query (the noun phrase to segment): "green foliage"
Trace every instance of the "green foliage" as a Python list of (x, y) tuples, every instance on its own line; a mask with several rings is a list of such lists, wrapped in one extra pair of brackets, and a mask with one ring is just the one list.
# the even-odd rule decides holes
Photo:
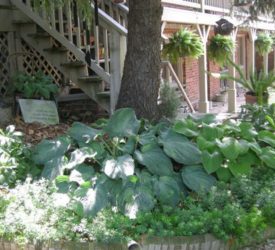
[(173, 120), (174, 119), (175, 119), (178, 113), (179, 107), (180, 109), (181, 102), (180, 98), (174, 88), (169, 85), (168, 83), (165, 83), (161, 86), (160, 91), (160, 100), (159, 109), (161, 117), (165, 117)]
[(22, 94), (24, 98), (30, 99), (35, 98), (39, 98), (43, 97), (45, 99), (51, 99), (54, 94), (58, 93), (58, 86), (52, 82), (51, 78), (47, 76), (42, 72), (37, 72), (36, 74), (32, 75), (33, 76), (24, 73), (20, 73), (15, 76), (13, 80), (14, 84), (13, 87), (13, 91), (18, 92)]
[(22, 181), (25, 179), (31, 168), (32, 164), (30, 160), (30, 156), (29, 147), (25, 146), (22, 140), (22, 133), (15, 131), (15, 126), (9, 126), (4, 130), (0, 129), (0, 186), (3, 185), (14, 186), (17, 181)]
[(249, 77), (247, 78), (240, 66), (235, 63), (229, 58), (227, 60), (229, 64), (233, 66), (236, 70), (239, 76), (239, 78), (231, 76), (230, 75), (226, 73), (221, 75), (222, 80), (223, 79), (227, 79), (232, 80), (238, 83), (249, 91), (249, 93), (254, 95), (257, 96), (257, 101), (259, 105), (263, 105), (267, 103), (268, 96), (268, 92), (267, 91), (269, 87), (274, 87), (275, 81), (275, 76), (274, 72), (270, 72), (266, 74), (262, 71), (258, 73), (257, 72), (251, 73)]
[(169, 43), (164, 45), (163, 52), (164, 56), (169, 58), (168, 59), (173, 62), (177, 62), (180, 57), (189, 57), (196, 58), (200, 57), (203, 53), (203, 45), (199, 36), (193, 32), (188, 30), (189, 29), (182, 29), (171, 35), (173, 36), (169, 39)]
[(226, 64), (227, 63), (227, 59), (232, 55), (234, 47), (235, 46), (233, 41), (231, 37), (229, 36), (225, 36), (218, 34), (217, 34), (210, 39), (210, 43), (208, 46), (208, 52), (209, 58), (218, 64), (222, 66)]
[(271, 52), (273, 47), (273, 41), (272, 37), (269, 34), (261, 33), (260, 34), (259, 33), (255, 42), (256, 51), (261, 55), (267, 54)]

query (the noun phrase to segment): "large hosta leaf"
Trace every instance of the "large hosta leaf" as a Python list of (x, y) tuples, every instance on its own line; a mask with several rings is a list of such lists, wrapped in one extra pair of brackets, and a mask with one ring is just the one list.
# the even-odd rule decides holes
[(229, 137), (225, 137), (221, 142), (219, 140), (217, 143), (221, 151), (226, 158), (230, 160), (235, 160), (242, 152), (243, 154), (243, 148), (238, 141), (234, 138)]
[(172, 163), (170, 159), (163, 151), (160, 147), (156, 146), (153, 146), (146, 149), (141, 152), (137, 150), (135, 152), (135, 157), (139, 163), (147, 167), (148, 170), (153, 174), (161, 176), (167, 176), (172, 175), (173, 171), (173, 167)]
[(108, 200), (106, 194), (103, 189), (97, 188), (93, 189), (88, 189), (84, 196), (80, 199), (81, 202), (83, 206), (84, 213), (86, 217), (93, 217), (102, 209), (108, 206)]
[(251, 164), (249, 162), (241, 161), (233, 161), (228, 163), (228, 166), (233, 175), (236, 177), (239, 175), (248, 175), (250, 174), (252, 169), (251, 168)]
[(109, 177), (113, 179), (123, 178), (123, 179), (134, 174), (134, 162), (133, 158), (129, 155), (126, 155), (119, 157), (117, 159), (111, 158), (113, 159), (107, 159), (103, 162), (103, 166), (102, 168), (104, 173)]
[(267, 148), (263, 148), (262, 153), (262, 155), (260, 157), (263, 162), (269, 167), (275, 169), (275, 152), (274, 148), (268, 147)]
[(67, 162), (67, 158), (63, 156), (59, 157), (57, 157), (51, 160), (46, 163), (41, 174), (41, 177), (52, 181), (53, 180), (58, 176), (63, 174), (64, 167), (66, 166)]
[(138, 183), (134, 185), (126, 185), (126, 186), (121, 194), (119, 198), (119, 206), (125, 214), (131, 218), (135, 218), (138, 212), (147, 212), (153, 209), (155, 204), (155, 199), (152, 190), (144, 184), (142, 185)]
[(202, 129), (201, 136), (205, 138), (205, 139), (209, 141), (214, 141), (212, 140), (218, 139), (222, 137), (224, 132), (222, 128), (220, 128), (215, 125), (208, 125), (204, 124)]
[(78, 166), (71, 172), (70, 177), (70, 181), (78, 183), (80, 185), (87, 181), (90, 181), (91, 179), (95, 174), (95, 173), (94, 169), (90, 166), (83, 164), (82, 164)]
[(71, 144), (71, 140), (67, 137), (65, 136), (61, 136), (63, 137), (59, 137), (54, 140), (44, 140), (35, 147), (33, 151), (33, 159), (36, 164), (44, 164), (52, 159), (59, 157), (62, 157), (69, 149)]
[(176, 121), (173, 127), (173, 130), (178, 133), (181, 134), (182, 134), (188, 137), (194, 137), (198, 136), (199, 132), (198, 126), (193, 120), (189, 118), (190, 119), (185, 119), (180, 121)]
[(275, 148), (275, 134), (271, 132), (266, 130), (263, 130), (259, 132), (258, 136), (258, 140), (262, 141), (268, 144), (274, 148)]
[(201, 151), (206, 150), (210, 152), (214, 152), (216, 149), (217, 148), (216, 143), (215, 141), (209, 141), (204, 138), (205, 137), (199, 136), (198, 136), (196, 141), (198, 146)]
[(217, 176), (220, 181), (227, 182), (231, 179), (232, 175), (228, 167), (223, 167), (219, 168), (216, 172)]
[(179, 186), (177, 182), (173, 177), (163, 176), (161, 177), (160, 177), (158, 181), (155, 182), (154, 188), (157, 198), (162, 204), (171, 206), (175, 206), (179, 203), (180, 199), (180, 191), (181, 193)]
[(170, 130), (169, 130), (161, 134), (160, 143), (164, 144), (163, 145), (164, 151), (166, 154), (177, 162), (180, 163), (187, 165), (192, 165), (196, 164), (201, 163), (201, 153), (199, 149), (185, 137), (184, 136), (174, 132)]
[(204, 167), (208, 174), (211, 174), (215, 172), (220, 168), (222, 164), (224, 159), (220, 152), (217, 152), (217, 151), (212, 154), (206, 151), (205, 150), (202, 154), (202, 162)]
[(97, 130), (88, 126), (84, 124), (79, 122), (75, 122), (70, 129), (69, 128), (68, 134), (73, 138), (79, 143), (88, 143), (94, 139), (99, 133), (100, 135), (100, 130)]
[(97, 154), (93, 149), (86, 147), (78, 149), (77, 149), (71, 153), (71, 157), (69, 162), (66, 168), (71, 169), (83, 163), (87, 159), (94, 159)]
[(216, 179), (212, 176), (206, 173), (202, 166), (200, 165), (195, 165), (193, 166), (188, 166), (183, 168), (181, 172), (184, 184), (190, 189), (198, 193), (204, 191), (209, 191), (213, 185), (214, 186), (216, 183)]
[(251, 123), (246, 122), (242, 122), (239, 126), (241, 130), (241, 134), (242, 138), (243, 138), (250, 141), (254, 139), (258, 134), (257, 132)]
[(104, 130), (110, 137), (125, 137), (137, 134), (140, 126), (140, 121), (138, 121), (135, 114), (133, 109), (127, 108), (123, 108), (125, 109), (120, 109), (115, 112), (110, 119), (107, 124)]

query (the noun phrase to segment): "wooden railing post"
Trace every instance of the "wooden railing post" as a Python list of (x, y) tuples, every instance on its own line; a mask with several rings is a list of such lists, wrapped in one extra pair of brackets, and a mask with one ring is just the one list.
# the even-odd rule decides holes
[(116, 31), (112, 31), (110, 38), (110, 61), (111, 87), (110, 85), (111, 93), (111, 99), (110, 103), (111, 107), (110, 109), (112, 114), (114, 111), (117, 103), (121, 85), (122, 74), (123, 72), (124, 63), (126, 52), (126, 37), (122, 36)]

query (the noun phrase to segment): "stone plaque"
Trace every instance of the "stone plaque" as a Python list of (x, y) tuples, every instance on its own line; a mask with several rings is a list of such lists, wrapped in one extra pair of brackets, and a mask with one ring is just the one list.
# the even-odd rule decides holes
[(23, 118), (26, 123), (31, 123), (36, 122), (41, 123), (47, 125), (54, 125), (59, 123), (59, 118), (57, 109), (56, 105), (54, 101), (37, 100), (31, 99), (19, 99), (19, 102), (20, 108), (22, 112)]

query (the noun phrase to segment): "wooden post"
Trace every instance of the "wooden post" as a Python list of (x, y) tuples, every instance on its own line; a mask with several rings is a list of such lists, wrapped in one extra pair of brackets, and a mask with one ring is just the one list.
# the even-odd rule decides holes
[(70, 2), (68, 2), (66, 8), (67, 6), (67, 21), (68, 37), (70, 42), (73, 42), (73, 32), (72, 17), (71, 6)]
[(251, 28), (249, 31), (249, 36), (250, 40), (248, 48), (248, 59), (247, 57), (248, 63), (248, 70), (249, 74), (254, 73), (255, 71), (255, 47), (256, 33), (256, 29)]
[(264, 74), (266, 74), (267, 76), (269, 69), (268, 70), (269, 65), (269, 61), (268, 63), (269, 59), (268, 61), (269, 55), (268, 53), (265, 53), (263, 57), (263, 69), (264, 67), (263, 71), (264, 69)]
[(111, 86), (111, 99), (110, 103), (111, 109), (110, 107), (111, 115), (114, 111), (117, 103), (120, 90), (122, 74), (126, 52), (126, 37), (120, 35), (117, 31), (113, 30), (110, 37), (110, 62)]
[(60, 32), (63, 37), (64, 35), (64, 27), (63, 12), (63, 8), (61, 7), (59, 7), (58, 12), (58, 16), (59, 28), (59, 32)]
[[(228, 112), (231, 113), (236, 113), (237, 111), (237, 94), (236, 85), (235, 81), (231, 80), (229, 81), (228, 92)], [(230, 65), (229, 70), (229, 74), (233, 77), (237, 76), (236, 75), (236, 71), (234, 67)], [(232, 33), (232, 35), (231, 35), (234, 42), (235, 43), (237, 35), (238, 29), (239, 28), (235, 28)], [(232, 55), (232, 58), (231, 58), (234, 63), (236, 62), (235, 49), (234, 47)]]
[(205, 11), (205, 0), (201, 0), (201, 12), (204, 13)]
[(199, 103), (199, 112), (204, 113), (209, 113), (208, 89), (208, 85), (207, 64), (207, 46), (206, 46), (211, 26), (201, 25), (197, 25), (197, 29), (202, 40), (203, 44), (203, 49), (204, 53), (203, 54), (199, 59), (199, 94), (200, 98)]

